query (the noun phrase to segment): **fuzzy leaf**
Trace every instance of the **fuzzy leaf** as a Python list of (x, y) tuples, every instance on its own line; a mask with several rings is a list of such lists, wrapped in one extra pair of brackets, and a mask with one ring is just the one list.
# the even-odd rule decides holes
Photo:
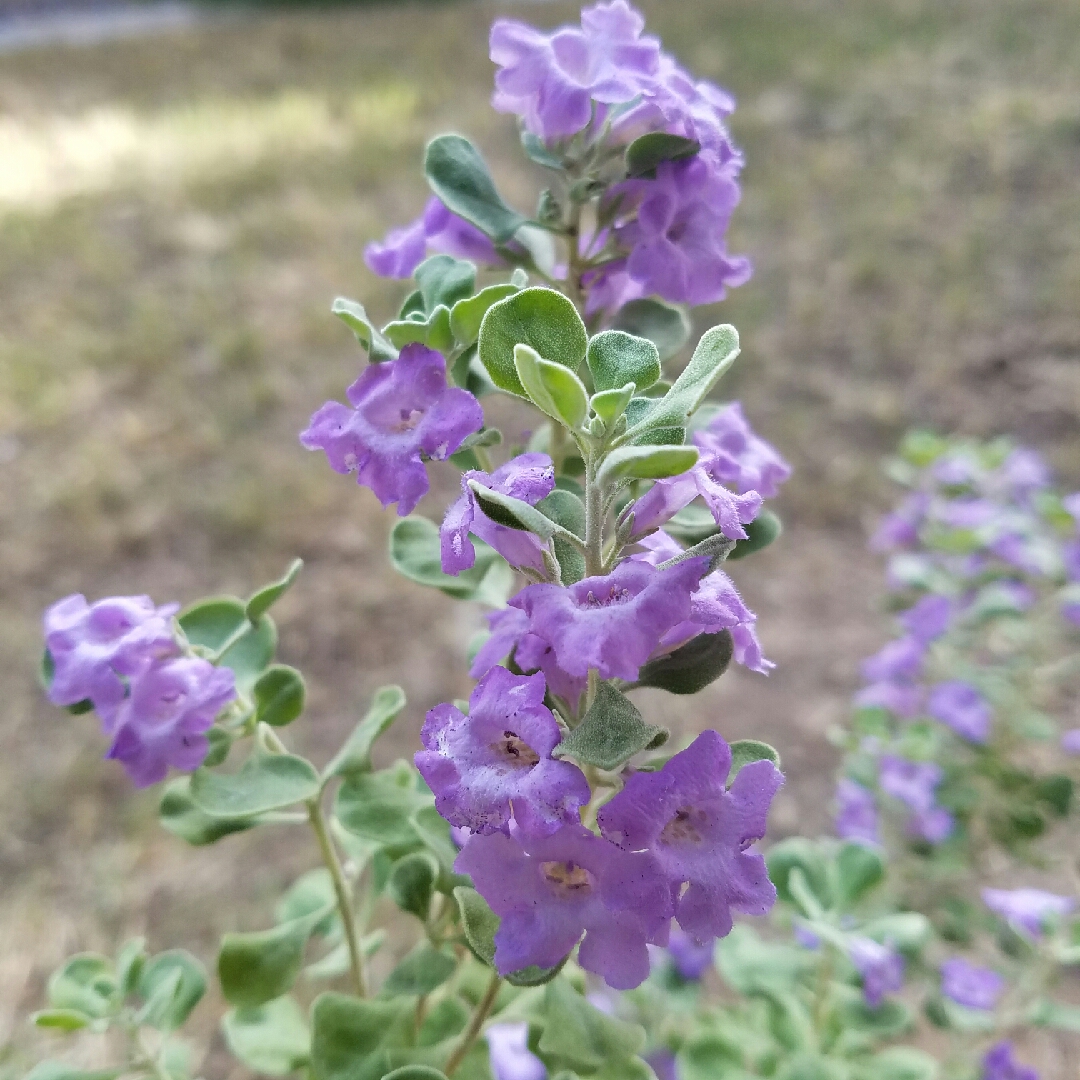
[(700, 634), (665, 656), (649, 662), (641, 668), (636, 686), (662, 688), (676, 695), (694, 694), (724, 674), (730, 663), (733, 653), (733, 642), (729, 631), (723, 630), (712, 634)]
[(530, 400), (547, 415), (574, 431), (580, 430), (588, 412), (588, 395), (583, 383), (573, 371), (560, 364), (547, 361), (528, 345), (519, 343), (514, 349), (514, 365), (518, 378)]
[(276, 727), (286, 726), (299, 717), (303, 711), (306, 697), (305, 682), (300, 672), (288, 665), (272, 665), (255, 682), (253, 690), (257, 720)]
[(657, 348), (660, 360), (664, 361), (677, 354), (690, 339), (691, 323), (685, 308), (670, 305), (655, 299), (638, 299), (630, 302), (622, 307), (615, 318), (614, 328), (651, 341)]
[(333, 303), (331, 311), (350, 328), (363, 348), (367, 351), (372, 362), (380, 362), (395, 359), (398, 355), (397, 350), (381, 333), (367, 315), (362, 305), (355, 301), (339, 296)]
[(292, 1073), (307, 1064), (310, 1054), (310, 1035), (301, 1009), (292, 997), (285, 996), (258, 1006), (231, 1009), (222, 1019), (222, 1030), (229, 1049), (237, 1058), (255, 1072), (277, 1077)]
[(663, 162), (684, 160), (695, 156), (701, 149), (700, 143), (694, 140), (665, 132), (656, 131), (641, 135), (630, 143), (625, 152), (625, 159), (627, 174), (631, 178), (654, 177), (658, 166)]
[(256, 744), (240, 771), (234, 774), (224, 774), (201, 767), (192, 775), (189, 793), (196, 806), (211, 817), (230, 818), (249, 816), (285, 808), (312, 799), (319, 792), (319, 778), (313, 766), (303, 758), (294, 755), (267, 753)]
[(634, 335), (623, 330), (608, 330), (595, 335), (588, 343), (586, 358), (597, 391), (613, 390), (633, 381), (639, 391), (645, 390), (659, 379), (661, 374), (660, 357), (656, 344), (647, 338)]
[(371, 771), (370, 753), (375, 741), (386, 731), (405, 708), (406, 700), (404, 692), (400, 686), (390, 685), (377, 689), (367, 713), (323, 772), (324, 777), (343, 776), (358, 772)]
[(620, 479), (659, 479), (682, 474), (694, 466), (700, 454), (695, 446), (676, 445), (621, 446), (608, 454), (600, 468), (597, 479), (602, 488)]
[(637, 753), (645, 749), (654, 749), (667, 740), (668, 732), (663, 728), (646, 724), (638, 710), (623, 693), (607, 682), (601, 682), (594, 700), (580, 725), (572, 731), (555, 747), (551, 755), (559, 758), (572, 757), (582, 764), (592, 765), (605, 770), (616, 770)]

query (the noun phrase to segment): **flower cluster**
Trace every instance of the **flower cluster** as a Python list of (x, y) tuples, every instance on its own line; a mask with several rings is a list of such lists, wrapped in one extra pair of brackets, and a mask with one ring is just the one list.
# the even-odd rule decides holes
[[(599, 836), (582, 826), (572, 811), (589, 797), (588, 784), (576, 767), (563, 764), (566, 773), (555, 772), (547, 737), (556, 724), (548, 712), (543, 737), (522, 738), (522, 712), (502, 705), (501, 720), (482, 707), (481, 687), (493, 685), (489, 675), (474, 695), (468, 723), (462, 717), (459, 741), (435, 741), (448, 707), (433, 709), (425, 726), (425, 746), (416, 761), (433, 787), (440, 809), (473, 830), (455, 865), (468, 875), (502, 921), (496, 940), (496, 967), (505, 974), (530, 966), (553, 967), (582, 939), (578, 962), (619, 990), (635, 987), (649, 974), (648, 944), (667, 945), (671, 918), (696, 942), (708, 942), (731, 931), (732, 911), (764, 915), (776, 897), (761, 856), (747, 847), (764, 835), (769, 805), (783, 778), (768, 760), (747, 764), (727, 787), (732, 752), (718, 733), (708, 731), (654, 772), (631, 772), (620, 792), (598, 810)], [(506, 674), (499, 681), (534, 693), (543, 689), (542, 676), (520, 677)], [(471, 723), (475, 706), (479, 723)]]
[[(496, 19), (490, 34), (490, 56), (497, 69), (492, 107), (517, 116), (526, 135), (542, 148), (538, 161), (565, 171), (567, 191), (560, 197), (545, 193), (557, 216), (542, 223), (545, 228), (566, 234), (574, 248), (570, 267), (557, 265), (546, 268), (555, 281), (572, 275), (584, 295), (586, 311), (612, 314), (625, 303), (648, 296), (689, 304), (713, 303), (751, 276), (749, 259), (728, 254), (725, 238), (731, 215), (739, 201), (742, 155), (732, 142), (725, 122), (735, 107), (731, 95), (711, 83), (694, 79), (644, 31), (644, 18), (623, 0), (615, 0), (583, 9), (580, 26), (562, 26), (548, 33), (513, 19)], [(392, 231), (364, 252), (369, 267), (382, 277), (408, 278), (429, 253), (443, 253), (489, 266), (530, 263), (529, 252), (516, 238), (496, 247), (488, 236), (433, 195), (418, 220)], [(672, 136), (671, 154), (635, 172), (622, 164), (622, 152), (642, 136)], [(584, 203), (592, 203), (592, 219), (581, 213)]]
[[(958, 835), (958, 828), (981, 809), (969, 792), (996, 776), (1011, 775), (1012, 793), (1004, 789), (979, 802), (992, 817), (990, 829), (1003, 836), (1023, 814), (1024, 793), (1015, 777), (1030, 765), (1019, 759), (990, 768), (1016, 739), (1030, 737), (1032, 712), (1023, 688), (1041, 659), (1037, 652), (1069, 637), (1070, 600), (1077, 580), (1077, 496), (1061, 498), (1054, 492), (1050, 470), (1035, 452), (999, 442), (982, 445), (941, 440), (925, 435), (910, 437), (892, 471), (912, 489), (897, 510), (886, 516), (874, 534), (872, 546), (891, 553), (888, 572), (899, 635), (861, 665), (865, 684), (855, 697), (857, 730), (862, 734), (850, 759), (849, 774), (838, 794), (837, 830), (843, 837), (873, 841), (878, 837), (874, 788), (906, 812), (908, 834), (933, 846)], [(1035, 636), (1025, 626), (1054, 627)], [(1061, 743), (1068, 751), (1071, 737), (1066, 732)]]
[(114, 597), (88, 604), (84, 596), (76, 593), (53, 604), (44, 615), (44, 635), (51, 675), (49, 698), (54, 704), (71, 707), (89, 703), (99, 715), (104, 732), (112, 741), (106, 757), (120, 761), (138, 787), (147, 786), (163, 780), (170, 766), (189, 772), (198, 767), (209, 753), (207, 734), (219, 712), (235, 697), (233, 672), (182, 652), (171, 623), (180, 605), (156, 606), (148, 596)]

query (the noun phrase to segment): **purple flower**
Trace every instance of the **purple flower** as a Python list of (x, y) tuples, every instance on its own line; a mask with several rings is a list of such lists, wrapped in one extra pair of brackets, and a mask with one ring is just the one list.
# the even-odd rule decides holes
[(661, 571), (638, 561), (626, 560), (608, 575), (586, 578), (568, 587), (542, 583), (528, 586), (509, 601), (511, 607), (522, 609), (529, 618), (529, 632), (552, 646), (558, 666), (571, 676), (586, 676), (590, 668), (598, 670), (601, 677), (633, 680), (666, 632), (689, 616), (692, 595), (708, 563), (706, 558), (692, 558)]
[(941, 990), (944, 996), (962, 1006), (973, 1009), (989, 1011), (994, 1009), (1006, 985), (1004, 978), (994, 970), (974, 965), (960, 957), (946, 960), (941, 966)]
[(794, 929), (794, 938), (799, 946), (810, 951), (817, 951), (821, 946), (821, 939), (815, 934), (804, 926), (796, 925)]
[(988, 740), (993, 715), (990, 705), (974, 687), (960, 680), (949, 680), (937, 684), (930, 690), (927, 702), (927, 710), (931, 716), (950, 727), (957, 734), (969, 741), (982, 744)]
[(1061, 738), (1060, 743), (1061, 748), (1067, 753), (1072, 754), (1080, 754), (1080, 728), (1074, 728), (1064, 733)]
[(712, 937), (702, 942), (698, 942), (686, 932), (676, 927), (671, 930), (667, 949), (677, 973), (686, 981), (698, 981), (712, 965), (715, 941)]
[[(759, 673), (767, 674), (776, 664), (764, 658), (756, 633), (756, 616), (745, 604), (729, 576), (720, 569), (702, 579), (691, 599), (690, 617), (667, 632), (660, 641), (663, 648), (673, 649), (701, 633), (715, 633), (723, 629), (731, 630), (734, 645), (733, 654), (735, 661)], [(645, 550), (631, 557), (635, 560), (655, 566), (682, 553), (682, 546), (661, 528), (638, 541)]]
[(1073, 586), (1069, 586), (1063, 592), (1060, 608), (1063, 618), (1074, 625), (1080, 627), (1080, 588)]
[(604, 105), (621, 104), (633, 100), (658, 70), (660, 51), (657, 39), (641, 36), (645, 20), (623, 0), (588, 7), (582, 12), (580, 29), (565, 25), (548, 34), (512, 19), (497, 19), (490, 29), (490, 58), (498, 67), (492, 104), (496, 111), (520, 115), (527, 129), (547, 142), (568, 137), (587, 127), (593, 117), (594, 102)]
[(948, 630), (953, 614), (953, 602), (947, 597), (934, 594), (929, 594), (922, 597), (910, 608), (900, 615), (899, 621), (912, 639), (924, 645), (938, 638)]
[(1080, 531), (1080, 492), (1076, 492), (1062, 498), (1062, 507), (1074, 518), (1078, 531)]
[(125, 696), (125, 685), (119, 676), (132, 676), (156, 659), (175, 655), (179, 652), (172, 628), (172, 618), (179, 609), (178, 603), (157, 608), (148, 596), (112, 597), (89, 604), (82, 594), (74, 594), (52, 604), (43, 615), (45, 644), (52, 658), (54, 671), (47, 697), (54, 705), (69, 706), (90, 699), (98, 711), (117, 705)]
[(494, 548), (514, 567), (526, 566), (544, 572), (541, 541), (533, 534), (493, 522), (480, 509), (468, 481), (474, 480), (495, 491), (535, 505), (554, 489), (554, 467), (551, 458), (541, 453), (526, 453), (513, 458), (490, 474), (477, 470), (464, 472), (461, 480), (462, 496), (447, 509), (440, 532), (442, 568), (444, 572), (455, 575), (474, 566), (475, 550), (468, 537), (471, 532)]
[(877, 653), (863, 661), (861, 668), (863, 677), (869, 682), (904, 681), (917, 679), (921, 673), (925, 655), (925, 646), (913, 638), (902, 638), (888, 643)]
[(624, 269), (619, 269), (646, 292), (673, 302), (697, 305), (721, 301), (729, 288), (744, 284), (753, 273), (749, 259), (728, 254), (725, 237), (730, 217), (741, 196), (737, 181), (739, 158), (722, 159), (720, 155), (705, 149), (690, 159), (659, 164), (654, 179), (631, 179), (612, 186), (606, 198), (619, 201), (620, 213), (610, 234), (617, 248), (628, 253)]
[(403, 347), (398, 360), (370, 365), (346, 392), (353, 409), (336, 401), (326, 402), (314, 415), (299, 439), (307, 449), (324, 450), (332, 468), (339, 473), (356, 472), (358, 483), (370, 487), (384, 507), (396, 501), (400, 517), (410, 513), (430, 487), (422, 456), (442, 461), (456, 451), (467, 436), (481, 428), (484, 418), (478, 401), (465, 390), (447, 386), (444, 357), (419, 343)]
[(652, 1069), (656, 1076), (657, 1080), (679, 1080), (679, 1075), (676, 1056), (668, 1047), (660, 1047), (645, 1053), (644, 1059)]
[(478, 678), (513, 652), (515, 665), (525, 672), (543, 671), (548, 691), (564, 700), (572, 712), (577, 713), (579, 700), (587, 685), (587, 676), (570, 676), (557, 665), (554, 649), (544, 640), (531, 633), (529, 619), (525, 612), (513, 606), (488, 614), (491, 635), (478, 652), (470, 668), (471, 677)]
[(835, 825), (837, 835), (843, 839), (878, 844), (879, 817), (873, 793), (855, 781), (848, 778), (841, 778), (838, 782), (836, 791), (837, 809)]
[(904, 959), (898, 952), (867, 937), (855, 936), (848, 940), (848, 957), (862, 979), (864, 999), (873, 1010), (880, 1006), (887, 992), (897, 991), (902, 988), (904, 975)]
[(951, 835), (955, 825), (955, 820), (950, 812), (943, 807), (935, 805), (927, 810), (913, 812), (907, 824), (907, 830), (910, 835), (924, 840), (932, 844), (941, 843)]
[(382, 277), (408, 279), (429, 253), (442, 253), (488, 265), (500, 265), (502, 261), (489, 238), (476, 227), (453, 213), (437, 197), (433, 196), (428, 200), (422, 216), (407, 225), (390, 230), (382, 241), (368, 244), (364, 252), (365, 262), (372, 271)]
[(772, 445), (757, 436), (746, 420), (739, 402), (731, 402), (720, 409), (704, 429), (696, 433), (693, 440), (702, 452), (715, 455), (711, 471), (721, 482), (731, 484), (740, 495), (755, 490), (764, 498), (775, 498), (779, 493), (779, 486), (791, 476), (791, 468)]
[(525, 1021), (500, 1023), (489, 1025), (484, 1032), (488, 1044), (490, 1069), (494, 1080), (545, 1080), (547, 1072), (542, 1062), (527, 1049), (528, 1025)]
[(915, 762), (893, 755), (882, 755), (878, 782), (884, 792), (917, 812), (931, 810), (935, 801), (934, 793), (943, 776), (941, 767), (933, 762)]
[(754, 491), (738, 495), (724, 487), (717, 454), (703, 454), (692, 468), (679, 476), (658, 480), (635, 505), (635, 534), (640, 536), (663, 524), (700, 495), (704, 500), (724, 536), (730, 539), (745, 539), (747, 535), (743, 525), (755, 520), (762, 503), (762, 496)]
[(1067, 579), (1071, 582), (1080, 582), (1080, 540), (1063, 544), (1061, 553)]
[(1021, 1065), (1014, 1060), (1012, 1044), (1008, 1041), (1003, 1041), (990, 1049), (983, 1059), (981, 1080), (1039, 1080), (1039, 1075), (1035, 1069)]
[(630, 851), (650, 850), (662, 868), (670, 888), (678, 924), (698, 942), (726, 935), (732, 928), (732, 911), (763, 915), (772, 907), (776, 894), (761, 855), (747, 847), (765, 834), (769, 806), (784, 777), (770, 761), (759, 761), (743, 766), (728, 790), (725, 786), (731, 763), (730, 746), (714, 731), (703, 732), (688, 749), (676, 754), (658, 772), (630, 774), (623, 789), (598, 812), (601, 834)]
[(1043, 457), (1035, 451), (1025, 447), (1017, 447), (1011, 451), (999, 469), (999, 476), (1011, 494), (1023, 498), (1050, 485), (1052, 478), (1051, 470)]
[(918, 713), (922, 697), (922, 689), (918, 686), (885, 681), (872, 684), (860, 690), (854, 698), (855, 705), (860, 708), (884, 708), (898, 717), (909, 718)]
[(870, 541), (871, 549), (877, 551), (889, 551), (913, 546), (918, 540), (918, 530), (925, 518), (930, 502), (930, 496), (923, 492), (915, 492), (908, 496), (897, 509), (884, 517), (879, 524)]
[(137, 787), (145, 787), (163, 780), (170, 766), (186, 771), (195, 770), (207, 756), (209, 745), (205, 732), (211, 728), (218, 713), (235, 697), (234, 676), (230, 669), (215, 666), (203, 659), (181, 657), (151, 663), (131, 679), (129, 695), (120, 702), (101, 711), (103, 729), (114, 738), (106, 757), (120, 761)]
[(649, 855), (628, 853), (578, 825), (566, 825), (549, 837), (499, 833), (472, 836), (456, 860), (455, 869), (472, 877), (475, 886), (502, 922), (495, 936), (495, 966), (502, 975), (533, 965), (549, 967), (559, 963), (585, 933), (578, 955), (580, 966), (602, 976), (614, 989), (631, 989), (644, 981), (649, 972), (648, 943), (663, 943), (671, 914), (671, 896), (661, 873)]
[(416, 766), (435, 794), (436, 809), (452, 826), (465, 826), (477, 834), (507, 829), (512, 814), (518, 825), (532, 833), (549, 834), (568, 821), (578, 822), (578, 809), (590, 800), (590, 788), (582, 772), (571, 763), (552, 759), (551, 750), (562, 740), (558, 724), (544, 702), (545, 685), (543, 675), (517, 676), (501, 666), (492, 667), (472, 692), (468, 717), (451, 704), (441, 704), (429, 711), (420, 736), (425, 749), (415, 755)]
[(1010, 923), (1035, 937), (1041, 936), (1046, 920), (1066, 915), (1075, 908), (1075, 899), (1032, 888), (1023, 888), (1012, 890), (984, 888), (981, 894), (983, 901), (990, 910)]

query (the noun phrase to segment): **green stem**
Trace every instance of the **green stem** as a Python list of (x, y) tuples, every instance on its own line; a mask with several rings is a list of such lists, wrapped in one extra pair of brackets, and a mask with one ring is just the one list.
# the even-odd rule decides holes
[(602, 493), (596, 481), (596, 464), (594, 455), (590, 453), (586, 461), (585, 493), (586, 497), (586, 527), (585, 546), (586, 576), (595, 576), (603, 573), (603, 526)]
[(324, 863), (330, 874), (345, 935), (350, 958), (351, 975), (355, 994), (362, 999), (367, 995), (363, 955), (358, 936), (349, 887), (337, 851), (329, 834), (322, 806), (321, 795), (307, 803), (310, 823), (317, 839)]
[(447, 1063), (443, 1073), (450, 1078), (462, 1062), (476, 1040), (487, 1017), (493, 1007), (502, 983), (502, 978), (494, 971), (484, 996), (478, 1005), (459, 1043)]

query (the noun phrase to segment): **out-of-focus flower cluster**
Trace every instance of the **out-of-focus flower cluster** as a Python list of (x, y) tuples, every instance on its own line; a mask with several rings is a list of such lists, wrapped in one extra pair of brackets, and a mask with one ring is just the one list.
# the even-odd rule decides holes
[[(871, 546), (889, 554), (888, 576), (899, 635), (861, 665), (865, 685), (856, 696), (855, 734), (846, 775), (839, 790), (837, 826), (840, 836), (877, 841), (880, 810), (900, 811), (908, 837), (931, 846), (964, 837), (973, 814), (981, 816), (993, 834), (1004, 840), (1033, 838), (1044, 830), (1040, 822), (1060, 808), (1068, 780), (1030, 777), (1031, 759), (1016, 749), (1059, 737), (1066, 752), (1076, 739), (1069, 722), (1070, 698), (1034, 673), (1064, 654), (1077, 623), (1075, 601), (1080, 582), (1080, 497), (1057, 494), (1049, 467), (1036, 452), (1001, 441), (979, 444), (918, 434), (909, 438), (891, 472), (910, 489), (898, 508), (886, 516), (875, 531)], [(1060, 724), (1049, 715), (1057, 707), (1064, 711)]]

